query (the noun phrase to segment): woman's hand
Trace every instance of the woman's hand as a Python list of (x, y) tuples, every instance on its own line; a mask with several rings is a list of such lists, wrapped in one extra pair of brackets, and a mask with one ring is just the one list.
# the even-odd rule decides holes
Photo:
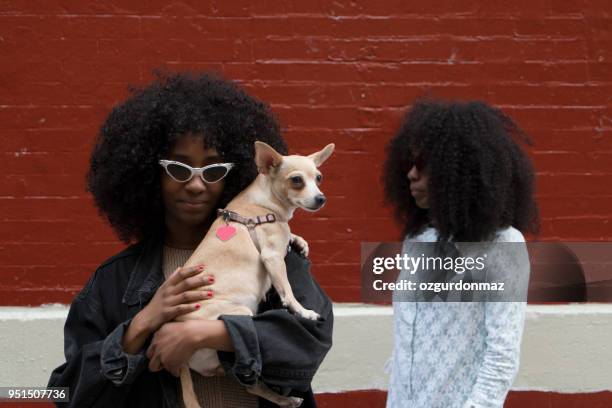
[(196, 320), (181, 322), (172, 322), (164, 324), (154, 335), (151, 344), (146, 353), (147, 357), (150, 359), (149, 366), (150, 371), (154, 372), (159, 371), (163, 368), (170, 372), (174, 376), (178, 377), (180, 373), (180, 367), (187, 365), (188, 361), (195, 352), (199, 348), (196, 328), (193, 324)]
[(179, 322), (172, 322), (164, 324), (154, 335), (146, 354), (150, 360), (149, 369), (154, 372), (163, 368), (178, 377), (180, 373), (180, 368), (186, 365), (194, 353), (201, 348), (209, 348), (227, 351), (233, 351), (233, 346), (223, 320), (198, 320)]
[(179, 267), (172, 274), (157, 290), (150, 302), (135, 316), (150, 334), (156, 331), (165, 323), (171, 321), (180, 315), (192, 312), (200, 308), (200, 304), (196, 302), (213, 297), (213, 292), (205, 287), (214, 282), (214, 276), (201, 274), (204, 270), (203, 265), (189, 267)]

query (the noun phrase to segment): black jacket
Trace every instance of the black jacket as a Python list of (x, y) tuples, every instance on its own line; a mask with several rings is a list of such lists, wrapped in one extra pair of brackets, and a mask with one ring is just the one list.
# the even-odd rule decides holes
[[(72, 302), (64, 328), (64, 350), (66, 362), (53, 371), (47, 387), (69, 387), (70, 403), (55, 403), (61, 407), (180, 407), (179, 396), (180, 380), (164, 370), (153, 373), (148, 370), (148, 359), (145, 354), (151, 340), (151, 335), (138, 354), (126, 354), (122, 348), (123, 334), (133, 318), (150, 300), (163, 281), (162, 262), (163, 237), (157, 236), (133, 245), (104, 262), (95, 272)], [(258, 378), (279, 393), (304, 397), (303, 407), (316, 407), (310, 384), (315, 373), (331, 346), (332, 340), (333, 314), (331, 301), (310, 275), (310, 261), (290, 250), (285, 259), (288, 277), (297, 300), (305, 307), (317, 311), (323, 318), (319, 321), (307, 320), (292, 314), (282, 307), (274, 288), (269, 291), (255, 316), (224, 315), (220, 317), (225, 323), (235, 348), (234, 352), (218, 352), (219, 358), (226, 372), (242, 384), (251, 384)], [(259, 407), (275, 407), (276, 405), (260, 398)]]

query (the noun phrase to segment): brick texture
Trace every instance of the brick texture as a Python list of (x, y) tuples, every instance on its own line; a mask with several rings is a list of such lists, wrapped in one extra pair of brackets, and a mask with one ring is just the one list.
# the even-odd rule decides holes
[(382, 202), (380, 174), (385, 145), (412, 99), (425, 95), (482, 99), (506, 109), (532, 136), (536, 144), (530, 151), (538, 172), (538, 193), (543, 219), (542, 239), (612, 240), (612, 180), (612, 8), (607, 0), (426, 1), (289, 1), (277, 2), (184, 0), (180, 1), (0, 0), (0, 263), (0, 305), (21, 305), (60, 302), (68, 303), (99, 263), (123, 247), (99, 217), (83, 187), (88, 157), (96, 131), (111, 107), (127, 96), (126, 85), (148, 83), (153, 68), (216, 70), (242, 83), (251, 93), (270, 102), (279, 117), (293, 152), (307, 153), (334, 141), (338, 150), (324, 169), (329, 204), (319, 214), (298, 213), (292, 228), (310, 241), (314, 274), (335, 301), (359, 301), (359, 246), (362, 241), (397, 240), (399, 231)]

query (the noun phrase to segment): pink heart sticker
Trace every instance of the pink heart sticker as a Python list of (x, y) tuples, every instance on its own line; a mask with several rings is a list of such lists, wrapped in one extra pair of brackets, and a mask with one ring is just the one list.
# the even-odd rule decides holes
[(230, 239), (236, 234), (236, 230), (233, 226), (229, 225), (226, 225), (221, 227), (217, 228), (216, 232), (216, 236), (223, 241), (226, 241)]

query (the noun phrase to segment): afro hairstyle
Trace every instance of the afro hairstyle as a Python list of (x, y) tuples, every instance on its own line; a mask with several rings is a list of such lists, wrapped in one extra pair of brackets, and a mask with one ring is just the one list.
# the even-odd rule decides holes
[[(512, 119), (500, 110), (480, 101), (447, 101), (424, 99), (416, 102), (407, 113), (400, 128), (387, 146), (383, 175), (385, 202), (394, 208), (396, 218), (403, 227), (403, 235), (415, 235), (428, 225), (434, 225), (438, 229), (438, 242), (449, 240), (474, 242), (492, 239), (497, 229), (512, 226), (524, 233), (537, 233), (539, 226), (539, 212), (534, 196), (535, 182), (534, 170), (530, 160), (520, 145), (531, 144), (529, 137)], [(428, 193), (429, 209), (419, 208), (410, 192), (410, 183), (406, 175), (413, 166), (421, 166), (428, 176)]]
[(205, 148), (215, 147), (224, 161), (237, 164), (225, 180), (225, 186), (218, 203), (221, 208), (255, 179), (257, 171), (254, 161), (254, 141), (260, 140), (270, 145), (282, 154), (287, 154), (287, 146), (280, 133), (279, 125), (268, 105), (250, 96), (236, 84), (211, 73), (163, 73), (156, 70), (154, 82), (143, 88), (129, 87), (131, 96), (122, 103), (114, 107), (100, 128), (90, 159), (90, 165), (86, 178), (86, 190), (91, 192), (100, 214), (105, 218), (121, 240), (126, 243), (144, 239), (163, 230), (164, 226), (164, 212), (161, 189), (161, 169), (157, 161), (170, 153), (177, 139), (183, 135), (191, 134), (203, 137)]

